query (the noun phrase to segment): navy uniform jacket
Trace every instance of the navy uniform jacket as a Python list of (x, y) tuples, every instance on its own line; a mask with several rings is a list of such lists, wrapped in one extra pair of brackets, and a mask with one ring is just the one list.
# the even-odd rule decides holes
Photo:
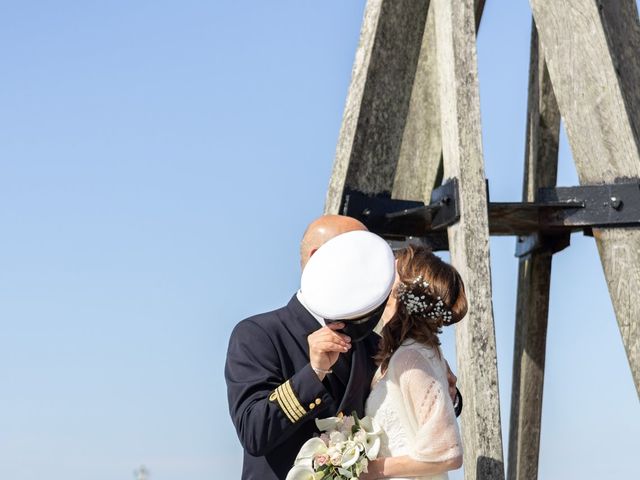
[(371, 381), (376, 368), (372, 358), (377, 350), (379, 337), (374, 332), (362, 342), (354, 343), (349, 354), (342, 354), (322, 383), (309, 365), (307, 336), (320, 328), (319, 323), (294, 296), (286, 307), (245, 319), (236, 326), (230, 339), (225, 370), (230, 414), (244, 450), (243, 480), (269, 480), (284, 479), (303, 443), (317, 433), (314, 419), (335, 416), (339, 411), (349, 415), (353, 410), (363, 417), (365, 401), (369, 393)]

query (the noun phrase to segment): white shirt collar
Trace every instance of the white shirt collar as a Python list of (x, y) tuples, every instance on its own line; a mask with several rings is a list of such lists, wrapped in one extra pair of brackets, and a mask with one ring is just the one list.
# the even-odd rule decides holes
[(310, 310), (309, 309), (306, 304), (303, 297), (301, 290), (297, 290), (299, 291), (295, 294), (298, 300), (307, 311), (319, 322), (322, 327), (326, 326), (326, 324), (323, 318), (317, 315)]

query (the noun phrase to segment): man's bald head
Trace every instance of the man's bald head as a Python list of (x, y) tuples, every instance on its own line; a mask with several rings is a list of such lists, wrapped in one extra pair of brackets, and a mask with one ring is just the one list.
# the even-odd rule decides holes
[(362, 223), (354, 218), (340, 215), (323, 215), (312, 222), (307, 228), (302, 239), (300, 249), (300, 258), (302, 270), (305, 267), (307, 262), (316, 250), (327, 241), (341, 234), (352, 231), (367, 230), (366, 226)]

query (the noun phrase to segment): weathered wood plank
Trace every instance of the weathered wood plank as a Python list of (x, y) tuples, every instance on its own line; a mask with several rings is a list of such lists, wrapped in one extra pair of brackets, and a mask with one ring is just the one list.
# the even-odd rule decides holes
[[(428, 202), (433, 189), (441, 184), (443, 174), (441, 133), (440, 128), (439, 94), (433, 7), (430, 6), (424, 31), (420, 53), (410, 100), (409, 109), (404, 131), (392, 193), (393, 198)], [(485, 4), (485, 0), (475, 0), (476, 33), (480, 24)]]
[(365, 193), (391, 192), (418, 59), (429, 4), (429, 0), (368, 0), (366, 8), (339, 137), (334, 165), (325, 205), (325, 213), (338, 213), (345, 186)]
[[(640, 178), (639, 128), (640, 122), (640, 95), (637, 84), (640, 73), (640, 27), (635, 0), (620, 0), (607, 2), (592, 0), (530, 0), (553, 87), (566, 128), (581, 184), (613, 182), (621, 178)], [(593, 230), (596, 240), (603, 268), (637, 391), (640, 397), (640, 303), (638, 296), (640, 289), (640, 229), (618, 228)]]
[[(538, 478), (538, 468), (540, 436), (550, 284), (551, 279), (552, 251), (534, 252), (519, 261), (513, 369), (507, 476), (508, 480), (529, 480)], [(531, 37), (530, 64), (523, 195), (523, 202), (537, 201), (536, 194), (538, 188), (555, 186), (557, 174), (560, 116), (543, 55), (540, 51), (537, 31), (533, 23)]]
[(419, 59), (412, 91), (408, 115), (403, 135), (396, 173), (391, 197), (407, 200), (414, 200), (428, 202), (432, 191), (442, 181), (442, 146), (440, 128), (440, 118), (438, 80), (433, 5), (431, 5), (423, 37)]
[(481, 140), (480, 112), (475, 35), (474, 4), (472, 0), (433, 0), (434, 6), (440, 97), (444, 171), (446, 177), (457, 177), (459, 182), (461, 217), (459, 223), (447, 228), (452, 262), (464, 277), (470, 308), (468, 316), (456, 328), (458, 371), (461, 387), (467, 401), (462, 414), (462, 431), (464, 447), (465, 479), (504, 479), (504, 471), (500, 419), (497, 365), (491, 293), (489, 253), (489, 237), (486, 190)]

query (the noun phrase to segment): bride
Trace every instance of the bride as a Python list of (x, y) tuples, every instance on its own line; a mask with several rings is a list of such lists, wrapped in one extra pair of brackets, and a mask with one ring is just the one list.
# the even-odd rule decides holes
[(410, 246), (397, 253), (397, 274), (393, 289), (382, 318), (384, 324), (380, 350), (376, 358), (379, 367), (373, 379), (371, 392), (366, 403), (366, 415), (373, 417), (383, 429), (382, 445), (378, 459), (369, 462), (368, 473), (359, 476), (365, 480), (384, 478), (447, 479), (447, 471), (460, 468), (462, 464), (461, 438), (452, 403), (448, 394), (447, 368), (438, 337), (442, 327), (451, 325), (461, 320), (467, 312), (467, 302), (462, 279), (455, 269), (425, 248)]

